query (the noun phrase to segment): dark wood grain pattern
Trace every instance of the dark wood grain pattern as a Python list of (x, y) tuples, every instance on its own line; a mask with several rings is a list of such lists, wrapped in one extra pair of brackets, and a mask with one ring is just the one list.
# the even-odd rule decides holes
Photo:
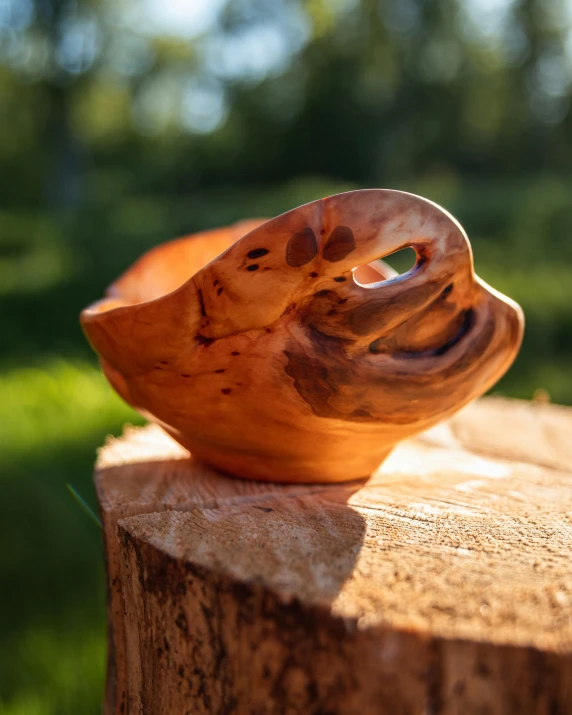
[[(397, 442), (436, 423), (490, 388), (513, 362), (522, 338), (523, 320), (519, 307), (475, 277), (469, 241), (459, 224), (441, 208), (417, 196), (385, 189), (348, 192), (302, 206), (267, 222), (253, 221), (167, 243), (144, 256), (108, 290), (108, 297), (81, 313), (84, 330), (101, 358), (102, 368), (113, 386), (126, 401), (156, 421), (198, 457), (233, 474), (250, 478), (300, 482), (357, 479), (369, 475)], [(386, 279), (374, 261), (410, 245), (418, 255), (415, 266), (403, 275)]]

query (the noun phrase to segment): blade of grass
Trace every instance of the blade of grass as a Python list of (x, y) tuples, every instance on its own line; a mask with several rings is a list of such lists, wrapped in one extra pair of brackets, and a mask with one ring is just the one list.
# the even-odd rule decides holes
[(66, 483), (66, 487), (76, 502), (88, 517), (94, 523), (101, 529), (102, 525), (100, 520), (89, 505), (70, 483)]

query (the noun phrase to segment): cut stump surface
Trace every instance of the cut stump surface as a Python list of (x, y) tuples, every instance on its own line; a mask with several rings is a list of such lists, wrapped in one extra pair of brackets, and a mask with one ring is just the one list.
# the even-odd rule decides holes
[(572, 714), (572, 409), (496, 398), (485, 398), (464, 409), (450, 421), (399, 445), (369, 482), (324, 486), (266, 484), (231, 478), (196, 462), (157, 427), (128, 428), (120, 440), (111, 439), (99, 454), (95, 478), (104, 527), (108, 579), (109, 655), (105, 715), (243, 713), (455, 715), (553, 715)]

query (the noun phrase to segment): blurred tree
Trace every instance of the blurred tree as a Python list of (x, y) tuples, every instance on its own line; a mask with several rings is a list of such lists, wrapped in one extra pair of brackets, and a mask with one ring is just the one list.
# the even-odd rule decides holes
[[(4, 0), (0, 36), (2, 40), (0, 86), (11, 139), (0, 143), (3, 162), (13, 170), (12, 200), (40, 200), (42, 193), (58, 206), (73, 204), (81, 198), (86, 178), (104, 167), (130, 171), (131, 186), (169, 192), (239, 181), (259, 182), (309, 173), (320, 173), (367, 183), (378, 183), (426, 172), (439, 165), (464, 173), (563, 169), (570, 158), (570, 64), (569, 60), (570, 10), (564, 0), (503, 0), (493, 7), (483, 0), (363, 0), (359, 2), (311, 0), (220, 0), (204, 32), (162, 34), (148, 18), (149, 2), (97, 0)], [(17, 115), (7, 108), (18, 104)]]
[[(98, 370), (77, 358), (91, 353), (78, 327), (77, 313), (144, 250), (172, 236), (254, 215), (272, 215), (324, 195), (361, 186), (390, 186), (420, 193), (448, 207), (466, 227), (473, 242), (478, 273), (522, 304), (527, 316), (526, 342), (514, 367), (498, 389), (528, 398), (536, 387), (548, 389), (554, 400), (572, 404), (572, 307), (570, 301), (572, 234), (572, 6), (569, 0), (0, 0), (0, 338), (0, 433), (0, 471), (9, 488), (5, 543), (18, 545), (0, 552), (0, 568), (9, 583), (0, 612), (11, 616), (0, 637), (0, 711), (9, 715), (37, 712), (53, 715), (98, 712), (104, 641), (102, 597), (96, 598), (98, 556), (76, 529), (63, 482), (90, 484), (93, 447), (130, 416), (108, 393)], [(30, 559), (42, 567), (30, 584)]]

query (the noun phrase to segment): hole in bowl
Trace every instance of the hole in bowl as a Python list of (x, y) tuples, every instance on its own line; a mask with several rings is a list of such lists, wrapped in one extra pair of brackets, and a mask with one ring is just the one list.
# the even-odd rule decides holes
[(417, 258), (415, 250), (410, 247), (399, 250), (385, 257), (368, 264), (357, 267), (354, 272), (354, 280), (360, 285), (365, 286), (394, 278), (407, 272), (415, 265)]

